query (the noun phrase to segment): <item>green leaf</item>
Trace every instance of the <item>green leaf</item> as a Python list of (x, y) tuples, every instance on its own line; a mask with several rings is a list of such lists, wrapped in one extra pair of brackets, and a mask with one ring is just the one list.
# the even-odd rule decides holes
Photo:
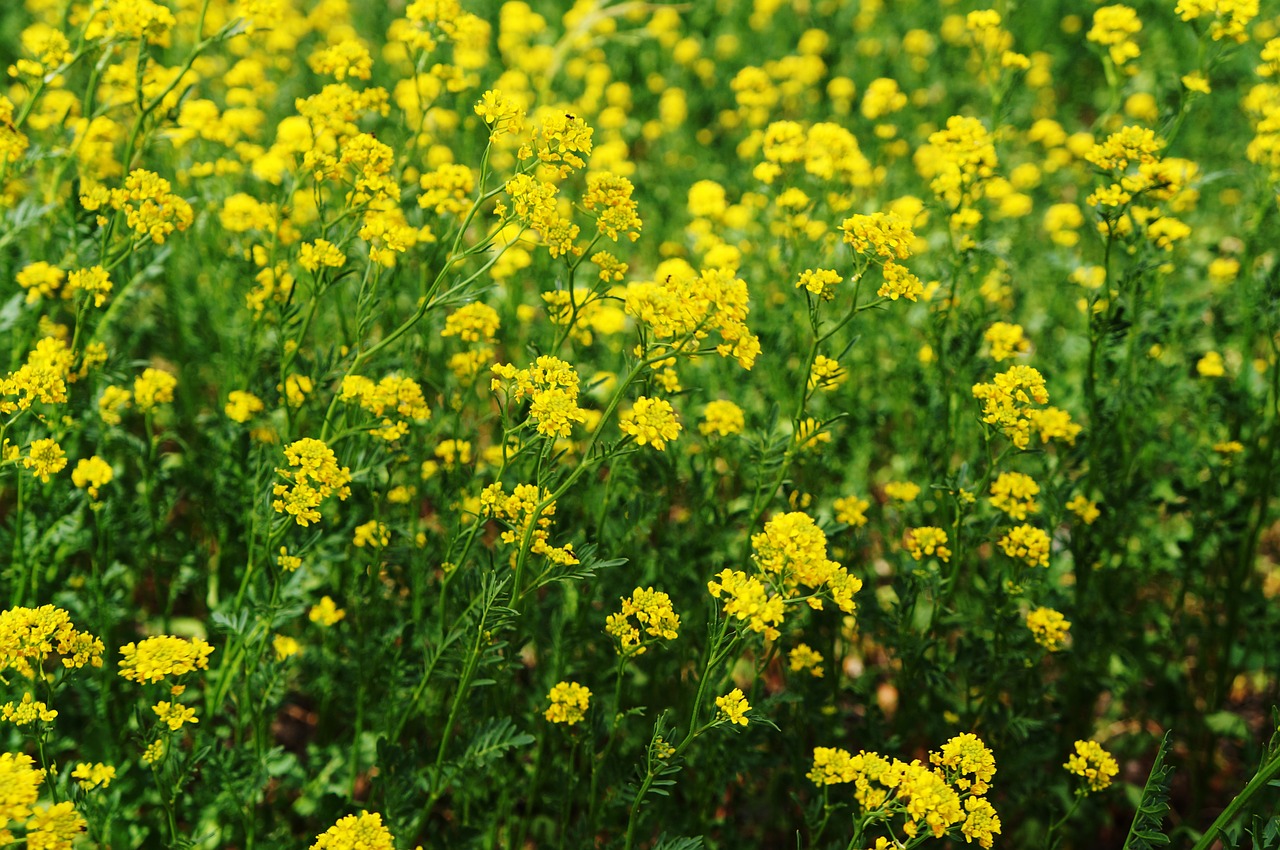
[(1250, 734), (1244, 718), (1237, 714), (1225, 710), (1208, 714), (1204, 719), (1207, 727), (1217, 735), (1242, 740), (1247, 740)]
[(527, 746), (535, 741), (532, 735), (519, 731), (509, 717), (503, 717), (487, 724), (479, 730), (470, 742), (459, 761), (460, 766), (480, 768), (503, 754), (506, 750)]
[(1163, 832), (1163, 820), (1169, 810), (1168, 799), (1169, 787), (1173, 769), (1165, 764), (1169, 743), (1169, 733), (1166, 732), (1160, 743), (1129, 833), (1124, 845), (1124, 850), (1148, 850), (1169, 844), (1170, 840)]

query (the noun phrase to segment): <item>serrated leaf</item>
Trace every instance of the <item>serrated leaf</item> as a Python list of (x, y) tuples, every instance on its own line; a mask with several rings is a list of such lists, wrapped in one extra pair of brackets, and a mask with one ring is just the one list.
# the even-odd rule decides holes
[(693, 837), (686, 837), (678, 836), (669, 838), (664, 835), (660, 836), (657, 842), (651, 850), (701, 850), (703, 847), (703, 840), (701, 836)]
[(1124, 850), (1150, 850), (1154, 847), (1170, 844), (1169, 838), (1163, 833), (1163, 820), (1169, 810), (1168, 799), (1169, 787), (1173, 769), (1163, 763), (1168, 751), (1170, 733), (1166, 732), (1160, 743), (1150, 772), (1143, 789), (1141, 800), (1124, 845)]
[(480, 729), (472, 739), (458, 762), (459, 766), (481, 768), (500, 756), (508, 750), (529, 745), (535, 741), (533, 736), (518, 730), (510, 718), (505, 717), (491, 722)]

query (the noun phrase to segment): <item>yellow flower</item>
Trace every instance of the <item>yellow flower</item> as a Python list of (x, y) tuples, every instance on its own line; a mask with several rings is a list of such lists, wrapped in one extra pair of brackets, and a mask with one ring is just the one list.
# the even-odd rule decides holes
[(681, 430), (681, 426), (670, 403), (662, 399), (642, 397), (636, 400), (631, 409), (620, 417), (619, 425), (622, 432), (634, 438), (639, 446), (651, 445), (659, 451), (664, 451), (668, 441), (675, 440)]
[(277, 468), (275, 472), (288, 482), (274, 485), (273, 494), (278, 497), (271, 503), (275, 511), (293, 516), (297, 524), (305, 527), (321, 518), (318, 508), (327, 497), (336, 494), (341, 501), (349, 496), (350, 470), (346, 467), (339, 467), (333, 451), (322, 441), (304, 437), (285, 448), (285, 456), (291, 468)]
[(228, 401), (224, 408), (226, 416), (238, 423), (245, 423), (255, 414), (264, 410), (264, 403), (256, 396), (248, 392), (239, 390), (232, 390), (228, 396)]
[(985, 794), (996, 772), (994, 755), (977, 736), (970, 733), (963, 733), (952, 738), (943, 745), (940, 752), (930, 754), (930, 762), (945, 769), (950, 780), (960, 790), (967, 790), (976, 795)]
[(1100, 515), (1100, 511), (1095, 502), (1089, 499), (1082, 494), (1077, 494), (1071, 500), (1066, 503), (1065, 507), (1073, 512), (1087, 525), (1092, 524)]
[(329, 595), (324, 595), (320, 602), (309, 609), (308, 616), (311, 622), (317, 623), (325, 627), (331, 627), (345, 618), (346, 611), (337, 607), (333, 599)]
[(302, 651), (300, 643), (292, 637), (276, 634), (273, 639), (272, 644), (277, 661), (282, 661), (300, 653)]
[(545, 712), (545, 716), (548, 721), (569, 725), (574, 725), (584, 719), (591, 693), (586, 687), (573, 682), (563, 681), (552, 687), (547, 697), (551, 704)]
[(346, 256), (339, 248), (327, 240), (323, 239), (318, 239), (314, 242), (303, 243), (300, 248), (299, 263), (306, 270), (314, 272), (322, 268), (338, 268), (345, 264)]
[(108, 787), (115, 776), (115, 768), (101, 763), (78, 763), (70, 775), (75, 779), (82, 790), (89, 790), (100, 787)]
[(137, 643), (131, 642), (121, 648), (120, 676), (140, 684), (157, 682), (169, 676), (180, 677), (195, 670), (208, 670), (207, 658), (215, 649), (198, 636), (188, 639), (173, 636), (163, 635), (149, 638)]
[(1069, 632), (1070, 624), (1061, 613), (1051, 608), (1039, 607), (1027, 613), (1025, 621), (1036, 642), (1050, 652), (1058, 651)]
[(1029, 513), (1033, 514), (1038, 512), (1039, 506), (1034, 497), (1039, 494), (1040, 488), (1030, 476), (1015, 472), (1005, 472), (1000, 474), (991, 486), (989, 503), (1014, 519), (1024, 520)]
[(29, 449), (28, 456), (22, 461), (24, 468), (32, 469), (32, 475), (47, 483), (52, 475), (62, 470), (68, 463), (64, 452), (55, 440), (46, 438), (33, 441)]
[(1010, 530), (997, 542), (1008, 557), (1024, 560), (1030, 566), (1049, 566), (1050, 539), (1048, 534), (1042, 530), (1027, 524), (1023, 524)]
[(164, 758), (167, 750), (164, 738), (159, 738), (147, 746), (142, 755), (141, 759), (145, 764), (152, 765)]
[(1109, 786), (1114, 776), (1118, 775), (1118, 764), (1112, 756), (1096, 742), (1079, 740), (1074, 743), (1075, 754), (1070, 756), (1064, 767), (1068, 772), (1084, 778), (1086, 783), (1085, 793), (1103, 790)]
[(48, 806), (40, 805), (33, 808), (32, 813), (26, 824), (26, 846), (32, 850), (70, 850), (73, 842), (87, 828), (87, 822), (75, 809), (71, 802), (65, 801)]
[[(27, 754), (0, 753), (0, 787), (6, 790), (0, 801), (0, 824), (10, 821), (23, 821), (31, 815), (33, 806), (38, 798), (41, 784), (45, 776), (45, 771), (35, 768), (34, 759)], [(0, 828), (0, 837), (5, 834)]]
[(134, 400), (139, 410), (146, 413), (152, 410), (156, 405), (164, 403), (171, 403), (174, 398), (173, 392), (178, 380), (170, 373), (152, 368), (148, 368), (135, 380), (133, 394)]
[(161, 722), (166, 723), (171, 731), (177, 731), (184, 723), (198, 724), (194, 709), (187, 707), (175, 702), (161, 701), (152, 707), (153, 712), (157, 715)]
[(100, 457), (95, 455), (88, 458), (81, 458), (72, 472), (72, 480), (75, 487), (86, 489), (91, 499), (98, 499), (99, 489), (114, 479), (114, 474), (112, 466)]
[(884, 485), (884, 491), (886, 496), (892, 499), (904, 502), (911, 502), (915, 500), (919, 494), (921, 489), (919, 486), (911, 482), (890, 481)]
[(820, 653), (804, 643), (800, 643), (788, 653), (788, 667), (793, 672), (798, 672), (806, 670), (814, 677), (821, 677), (825, 674), (822, 665), (823, 657)]
[(998, 362), (1026, 352), (1029, 348), (1029, 341), (1025, 339), (1023, 329), (1020, 325), (1003, 322), (996, 322), (984, 333), (984, 338), (990, 346), (990, 355), (992, 359)]
[[(645, 635), (653, 639), (673, 640), (677, 637), (681, 619), (674, 611), (670, 598), (666, 593), (649, 588), (645, 589), (637, 587), (631, 596), (622, 598), (620, 612), (608, 616), (605, 631), (619, 640), (618, 650), (619, 655), (640, 655), (646, 651), (646, 647), (641, 645)], [(636, 625), (631, 622), (631, 617), (635, 617)]]
[(39, 722), (51, 723), (58, 715), (58, 711), (49, 709), (44, 702), (36, 701), (31, 693), (27, 691), (19, 703), (8, 702), (0, 708), (0, 718), (19, 726), (23, 726)]
[(748, 576), (745, 572), (725, 569), (708, 583), (708, 589), (712, 596), (718, 599), (723, 595), (727, 597), (724, 608), (726, 615), (748, 623), (748, 627), (754, 632), (763, 633), (769, 640), (776, 640), (780, 634), (776, 626), (782, 623), (784, 615), (784, 600), (782, 596), (769, 592), (757, 578)]
[(389, 830), (383, 825), (380, 814), (366, 812), (362, 812), (358, 815), (349, 815), (342, 818), (317, 838), (309, 850), (394, 850), (394, 839)]
[(1198, 70), (1181, 77), (1181, 81), (1186, 88), (1190, 91), (1206, 94), (1211, 93), (1211, 87), (1209, 81), (1202, 72)]
[(837, 499), (834, 503), (835, 517), (838, 522), (842, 522), (855, 528), (859, 528), (867, 524), (868, 519), (865, 515), (866, 509), (870, 506), (870, 502), (855, 495), (851, 495)]
[(943, 529), (935, 527), (920, 527), (908, 530), (906, 537), (906, 546), (913, 559), (919, 561), (928, 556), (935, 556), (943, 562), (948, 562), (951, 552), (945, 545), (948, 541), (948, 536)]
[(703, 410), (703, 420), (699, 425), (699, 431), (705, 435), (729, 436), (741, 432), (745, 426), (745, 418), (744, 413), (740, 407), (732, 401), (724, 400), (714, 400), (707, 403)]
[(742, 726), (748, 725), (747, 713), (751, 708), (743, 693), (739, 688), (734, 688), (727, 694), (716, 698), (715, 702), (718, 710), (718, 719)]
[(1093, 24), (1086, 37), (1090, 41), (1108, 48), (1111, 59), (1117, 65), (1122, 65), (1140, 54), (1140, 49), (1131, 38), (1142, 30), (1142, 24), (1135, 11), (1130, 7), (1118, 4), (1099, 8), (1094, 13)]
[(373, 548), (381, 548), (390, 544), (390, 534), (386, 525), (374, 520), (355, 527), (353, 544), (358, 548), (369, 546)]
[(910, 258), (915, 237), (909, 223), (895, 214), (878, 212), (870, 215), (855, 215), (845, 220), (839, 228), (844, 234), (844, 243), (851, 245), (855, 252), (861, 254), (873, 254), (884, 260)]
[(69, 276), (67, 288), (68, 292), (84, 291), (93, 298), (95, 307), (102, 307), (112, 289), (112, 284), (105, 269), (96, 265), (87, 269), (72, 271)]
[(42, 668), (53, 654), (61, 655), (61, 664), (66, 669), (78, 669), (86, 665), (101, 667), (104, 647), (100, 639), (76, 629), (65, 610), (48, 605), (37, 608), (16, 607), (0, 612), (0, 673), (11, 668), (28, 678), (34, 678), (37, 670)]
[(965, 802), (966, 817), (961, 829), (967, 843), (976, 840), (984, 850), (990, 850), (993, 845), (993, 836), (1001, 833), (1001, 822), (990, 802), (983, 797), (971, 796)]
[(825, 301), (832, 300), (835, 296), (835, 290), (843, 280), (839, 272), (827, 269), (806, 269), (799, 277), (795, 285), (798, 289), (802, 288), (815, 295), (819, 296)]
[(108, 386), (104, 390), (98, 402), (99, 415), (106, 425), (118, 425), (122, 420), (121, 412), (129, 406), (132, 396), (131, 392), (120, 387)]
[(1226, 374), (1223, 358), (1217, 351), (1211, 351), (1206, 354), (1197, 362), (1196, 368), (1198, 375), (1211, 378), (1222, 377)]

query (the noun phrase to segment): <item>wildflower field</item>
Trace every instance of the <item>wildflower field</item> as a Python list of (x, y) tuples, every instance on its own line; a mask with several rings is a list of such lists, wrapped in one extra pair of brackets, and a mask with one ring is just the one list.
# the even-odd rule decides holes
[(1119, 848), (1280, 848), (1280, 450), (1280, 4), (1263, 0), (940, 0), (578, 0), (5, 0), (0, 10), (0, 440), (0, 847), (381, 850), (423, 848)]

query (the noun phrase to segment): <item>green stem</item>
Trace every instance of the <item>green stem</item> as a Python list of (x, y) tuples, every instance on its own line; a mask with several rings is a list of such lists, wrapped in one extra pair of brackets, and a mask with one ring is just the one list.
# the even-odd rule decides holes
[(1228, 805), (1193, 846), (1191, 850), (1208, 850), (1214, 843), (1216, 838), (1222, 834), (1227, 826), (1261, 789), (1268, 786), (1273, 778), (1280, 773), (1280, 752), (1277, 752), (1254, 776), (1239, 795)]

